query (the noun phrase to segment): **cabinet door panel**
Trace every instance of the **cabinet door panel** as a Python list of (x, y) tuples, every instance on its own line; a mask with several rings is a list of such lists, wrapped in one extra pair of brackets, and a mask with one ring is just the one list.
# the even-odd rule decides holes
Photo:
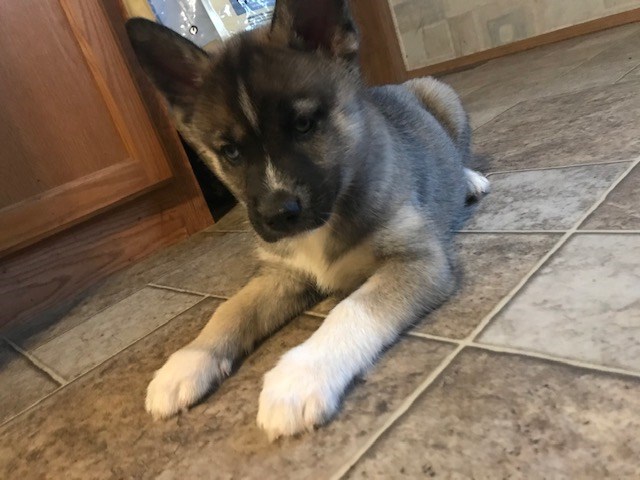
[(172, 176), (166, 157), (121, 50), (122, 46), (111, 27), (100, 0), (22, 0), (0, 2), (0, 50), (3, 58), (0, 67), (0, 185), (0, 252), (5, 253), (38, 240), (127, 199), (132, 198), (162, 184)]

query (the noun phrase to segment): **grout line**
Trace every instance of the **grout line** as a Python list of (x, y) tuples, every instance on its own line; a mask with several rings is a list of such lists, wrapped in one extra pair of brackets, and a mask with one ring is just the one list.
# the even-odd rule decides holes
[(174, 319), (200, 304), (207, 297), (203, 297), (191, 306), (178, 313), (165, 322), (145, 334), (141, 337), (131, 342), (100, 362), (72, 379), (67, 381), (58, 388), (38, 400), (24, 409), (0, 423), (0, 430), (14, 420), (32, 410), (49, 398), (88, 375), (106, 363), (138, 343), (142, 341), (161, 329), (170, 324)]
[[(611, 373), (640, 378), (640, 371), (635, 371), (617, 367), (611, 367), (599, 364), (577, 360), (565, 357), (561, 357), (549, 354), (505, 346), (471, 341), (466, 346), (493, 352), (511, 354), (529, 358), (539, 359), (595, 371), (606, 373)], [(462, 340), (415, 332), (407, 332), (405, 336), (420, 338), (458, 345), (463, 342)]]
[(464, 229), (456, 232), (456, 234), (563, 234), (567, 232), (567, 230), (474, 230)]
[(213, 294), (175, 287), (152, 283), (148, 283), (147, 285), (152, 288), (171, 291), (178, 293), (188, 294), (193, 295), (210, 298), (225, 300), (227, 300), (227, 297), (225, 297)]
[(640, 66), (637, 66), (628, 72), (615, 83), (615, 85), (618, 85), (625, 82), (625, 80), (627, 77), (631, 77), (631, 80), (627, 80), (627, 81), (631, 81), (635, 80), (632, 78), (636, 75), (632, 75), (634, 71), (639, 70), (640, 70)]
[[(470, 341), (467, 346), (482, 350), (500, 353), (504, 353), (553, 362), (599, 372), (606, 373), (611, 373), (640, 378), (640, 371), (635, 371), (617, 367), (612, 367), (554, 355), (506, 346), (484, 343), (480, 343), (476, 341)], [(408, 332), (404, 335), (408, 336), (427, 339), (446, 343), (459, 345), (462, 341), (458, 339), (438, 336), (416, 332)]]
[(425, 339), (432, 340), (445, 343), (459, 345), (461, 342), (461, 340), (452, 338), (434, 335), (413, 331), (408, 331), (403, 335), (407, 336)]
[(637, 63), (636, 65), (626, 72), (615, 81), (612, 85), (618, 85), (622, 82), (624, 78), (638, 68), (638, 67)]
[(591, 235), (598, 234), (608, 234), (606, 235), (615, 234), (621, 235), (626, 234), (635, 235), (640, 234), (640, 230), (579, 230), (575, 233), (580, 234), (587, 234)]
[[(474, 113), (468, 113), (469, 119), (469, 123), (472, 128), (472, 133), (475, 133), (479, 129), (499, 118), (499, 117), (513, 109), (522, 103), (523, 103), (523, 100), (518, 100), (517, 102), (507, 107), (502, 111), (487, 119), (483, 122), (475, 127), (472, 124), (471, 115), (474, 115)], [(464, 106), (465, 104), (464, 98), (462, 102)], [(479, 114), (482, 110), (479, 112), (474, 112)]]
[[(552, 79), (549, 81), (563, 81), (568, 75), (589, 63), (597, 57), (603, 54), (623, 42), (627, 37), (622, 38), (617, 40), (600, 46), (597, 52), (580, 62), (569, 68), (567, 71)], [(541, 98), (551, 98), (563, 96), (568, 94), (579, 93), (592, 87), (574, 89), (567, 92), (551, 94), (546, 96), (543, 94)], [(629, 38), (632, 34), (628, 34)]]
[(69, 385), (75, 381), (73, 380), (68, 383), (66, 383), (58, 387), (46, 395), (37, 400), (27, 407), (13, 415), (9, 417), (0, 423), (0, 430), (12, 422), (12, 421), (34, 409), (43, 402), (65, 388)]
[(605, 366), (583, 361), (541, 353), (504, 346), (473, 342), (467, 346), (482, 350), (494, 352), (511, 354), (529, 358), (539, 359), (561, 364), (604, 373), (615, 374), (633, 377), (640, 378), (640, 371), (634, 371), (622, 368)]
[(101, 314), (112, 307), (121, 302), (138, 293), (145, 288), (145, 285), (142, 285), (132, 292), (130, 292), (121, 298), (115, 297), (118, 299), (114, 301), (114, 303), (105, 305), (101, 308), (87, 317), (77, 324), (73, 324), (65, 328), (62, 328), (58, 331), (50, 338), (46, 338), (42, 341), (37, 343), (34, 347), (34, 350), (43, 346), (62, 336), (88, 321)]
[[(529, 101), (529, 99), (519, 99), (518, 101), (493, 117), (487, 120), (480, 125), (475, 127), (474, 128), (472, 124), (472, 134), (475, 134), (475, 132), (484, 127), (508, 112), (509, 112), (523, 103)], [(463, 98), (462, 103), (467, 111), (466, 107), (466, 103)], [(485, 86), (487, 86), (492, 82), (488, 82)], [(471, 125), (471, 121), (470, 122)]]
[(339, 480), (348, 472), (373, 445), (380, 437), (384, 433), (408, 410), (417, 399), (437, 378), (452, 362), (465, 346), (462, 342), (445, 358), (444, 358), (438, 366), (430, 374), (402, 403), (390, 416), (379, 429), (377, 429), (349, 460), (335, 473), (331, 476), (331, 480)]
[(508, 294), (488, 313), (468, 336), (457, 344), (458, 345), (405, 400), (393, 413), (378, 430), (371, 435), (366, 442), (331, 478), (340, 479), (347, 473), (389, 428), (402, 416), (406, 413), (415, 401), (438, 377), (453, 361), (466, 346), (475, 346), (475, 340), (503, 308), (512, 301), (525, 285), (554, 254), (562, 248), (585, 220), (605, 201), (607, 197), (627, 176), (640, 161), (639, 156), (610, 186), (600, 197), (579, 219), (570, 230), (565, 233), (543, 258), (539, 260), (534, 266)]
[(629, 175), (640, 163), (640, 156), (638, 156), (620, 176), (610, 186), (603, 194), (600, 198), (582, 217), (578, 222), (576, 226), (572, 230), (575, 232), (579, 232), (580, 227), (606, 200), (613, 191), (622, 181), (626, 179)]
[(489, 171), (483, 172), (484, 175), (489, 176), (523, 172), (527, 172), (551, 170), (555, 170), (572, 168), (583, 167), (589, 167), (605, 165), (612, 165), (622, 163), (628, 163), (634, 160), (627, 159), (623, 160), (614, 160), (602, 162), (592, 162), (580, 164), (573, 164), (556, 166), (538, 167), (504, 170)]
[(27, 359), (33, 366), (42, 371), (54, 380), (54, 381), (62, 386), (68, 382), (64, 377), (59, 374), (53, 369), (41, 361), (36, 357), (26, 350), (25, 350), (15, 343), (8, 338), (3, 336), (4, 337), (0, 337), (5, 342), (18, 353)]
[[(457, 234), (505, 234), (511, 235), (530, 234), (563, 234), (567, 232), (567, 230), (460, 230), (455, 232)], [(586, 229), (576, 231), (577, 234), (640, 234), (640, 230), (590, 230)]]

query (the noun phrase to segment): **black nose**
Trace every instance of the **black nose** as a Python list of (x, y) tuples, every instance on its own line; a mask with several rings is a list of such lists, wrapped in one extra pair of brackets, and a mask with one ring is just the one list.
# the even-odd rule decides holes
[(283, 232), (291, 230), (297, 222), (301, 214), (302, 210), (299, 199), (295, 196), (289, 193), (282, 191), (277, 191), (264, 200), (259, 209), (261, 215), (266, 225), (273, 230)]

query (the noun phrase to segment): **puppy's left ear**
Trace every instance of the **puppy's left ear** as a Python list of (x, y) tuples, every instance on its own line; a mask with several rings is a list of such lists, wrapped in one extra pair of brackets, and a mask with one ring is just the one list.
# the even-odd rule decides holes
[(348, 0), (277, 0), (275, 7), (271, 28), (271, 38), (275, 41), (285, 43), (293, 48), (313, 51), (320, 50), (327, 52), (336, 57), (351, 60), (356, 58), (359, 46), (358, 33), (348, 7)]

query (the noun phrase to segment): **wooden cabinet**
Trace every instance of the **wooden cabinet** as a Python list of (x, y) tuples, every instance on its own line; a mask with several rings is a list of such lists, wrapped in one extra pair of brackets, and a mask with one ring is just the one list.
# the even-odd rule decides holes
[(0, 18), (4, 18), (0, 32), (0, 49), (2, 57), (0, 72), (0, 146), (0, 166), (3, 173), (0, 182), (0, 251), (5, 252), (27, 245), (126, 199), (140, 194), (171, 178), (171, 170), (131, 75), (125, 65), (118, 42), (98, 0), (22, 0), (0, 2)]
[[(63, 269), (72, 277), (64, 292), (57, 292), (57, 301), (67, 297), (86, 285), (163, 245), (171, 243), (209, 224), (211, 220), (176, 134), (169, 125), (162, 109), (141, 79), (124, 34), (124, 18), (117, 0), (7, 0), (0, 3), (0, 213), (0, 311), (20, 315), (53, 305), (49, 288), (46, 304), (40, 305), (35, 289), (29, 292), (30, 301), (21, 303), (16, 287), (38, 289), (36, 259), (45, 259), (54, 251), (75, 248), (72, 270), (68, 264), (45, 262), (42, 267)], [(153, 218), (157, 229), (155, 236), (139, 231), (150, 245), (148, 249), (123, 245), (121, 252), (127, 261), (113, 257), (113, 265), (102, 266), (97, 273), (81, 265), (83, 251), (95, 253), (96, 245), (109, 241), (110, 235), (123, 241), (137, 243), (134, 232)], [(84, 235), (92, 245), (77, 245), (77, 239)], [(0, 318), (0, 325), (11, 318)]]

